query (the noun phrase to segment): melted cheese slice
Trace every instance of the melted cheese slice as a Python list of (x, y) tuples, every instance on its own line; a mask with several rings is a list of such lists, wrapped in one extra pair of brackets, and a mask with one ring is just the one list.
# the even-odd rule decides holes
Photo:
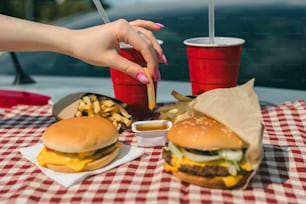
[(102, 156), (103, 155), (107, 154), (120, 146), (120, 144), (118, 143), (112, 147), (100, 152), (95, 154), (96, 151), (85, 152), (81, 153), (65, 153), (59, 152), (52, 150), (47, 149), (45, 146), (43, 148), (36, 158), (40, 166), (46, 166), (47, 164), (62, 165), (66, 166), (72, 169), (77, 172), (82, 171), (88, 163), (89, 163)]
[[(217, 166), (227, 167), (226, 163), (224, 160), (220, 160), (205, 162), (198, 162), (190, 160), (184, 157), (180, 158), (179, 159), (176, 155), (172, 154), (172, 158), (171, 163), (172, 165), (165, 163), (165, 170), (169, 172), (176, 172), (178, 171), (180, 166), (183, 165), (189, 165), (206, 166), (216, 165)], [(235, 175), (237, 176), (216, 177), (214, 178), (217, 179), (223, 180), (224, 184), (228, 187), (230, 187), (235, 185), (244, 177), (240, 175)], [(247, 171), (251, 171), (252, 170), (250, 165), (246, 162), (241, 162), (239, 167)]]

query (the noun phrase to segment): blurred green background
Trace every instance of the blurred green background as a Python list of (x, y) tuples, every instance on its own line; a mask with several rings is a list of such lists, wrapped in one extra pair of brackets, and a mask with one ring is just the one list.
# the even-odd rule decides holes
[[(40, 22), (48, 22), (59, 19), (59, 18), (68, 16), (75, 13), (83, 12), (95, 9), (95, 7), (92, 0), (0, 0), (0, 13), (12, 16)], [(106, 10), (110, 6), (102, 0), (101, 2)]]

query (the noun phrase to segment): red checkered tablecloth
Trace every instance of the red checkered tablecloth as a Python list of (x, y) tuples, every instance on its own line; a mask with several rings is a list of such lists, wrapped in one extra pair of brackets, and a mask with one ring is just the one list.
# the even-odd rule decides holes
[[(19, 149), (28, 146), (41, 142), (41, 135), (45, 128), (56, 120), (51, 115), (52, 105), (40, 106), (19, 106), (3, 111), (0, 118), (0, 203), (132, 203), (262, 203), (306, 203), (306, 101), (296, 101), (273, 106), (262, 106), (263, 121), (266, 128), (264, 134), (264, 159), (257, 173), (246, 190), (227, 191), (223, 190), (211, 190), (183, 183), (164, 171), (161, 155), (161, 148), (146, 148), (144, 156), (138, 159), (99, 175), (90, 177), (78, 184), (65, 188), (45, 176), (39, 169), (20, 154)], [(135, 145), (135, 138), (131, 135), (122, 135), (119, 140)]]

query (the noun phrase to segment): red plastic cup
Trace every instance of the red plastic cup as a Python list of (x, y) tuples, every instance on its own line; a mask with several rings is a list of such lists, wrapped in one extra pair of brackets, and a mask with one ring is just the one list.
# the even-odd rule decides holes
[[(136, 79), (116, 69), (111, 67), (110, 71), (113, 87), (115, 98), (127, 104), (128, 104), (128, 109), (133, 113), (139, 116), (142, 114), (143, 115), (149, 112), (148, 104), (147, 85), (143, 84)], [(123, 44), (120, 50), (120, 55), (138, 64), (143, 67), (147, 67), (146, 62), (140, 53), (128, 45)], [(156, 96), (157, 83), (158, 82), (154, 82), (155, 90), (155, 94)]]
[(193, 38), (185, 40), (184, 43), (186, 46), (189, 68), (189, 75), (191, 83), (192, 91), (192, 95), (198, 95), (206, 91), (218, 88), (226, 88), (233, 87), (237, 85), (239, 73), (241, 52), (242, 52), (242, 47), (245, 42), (245, 40), (239, 38), (225, 37), (214, 37), (215, 44), (209, 44), (209, 37), (201, 37), (197, 38)]

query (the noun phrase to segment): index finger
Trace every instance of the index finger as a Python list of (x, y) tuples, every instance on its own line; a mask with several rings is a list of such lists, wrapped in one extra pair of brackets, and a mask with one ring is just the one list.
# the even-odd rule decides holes
[(150, 29), (153, 30), (159, 30), (165, 27), (163, 26), (165, 25), (159, 24), (161, 23), (156, 23), (152, 21), (137, 19), (139, 20), (131, 21), (130, 24), (134, 26)]

